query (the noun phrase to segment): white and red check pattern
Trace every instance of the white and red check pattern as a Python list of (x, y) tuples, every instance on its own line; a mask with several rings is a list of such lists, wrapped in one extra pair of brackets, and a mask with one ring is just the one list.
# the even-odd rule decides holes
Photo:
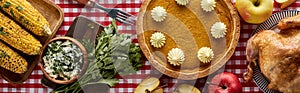
[[(201, 89), (203, 88), (206, 81), (205, 80), (211, 77), (206, 77), (202, 79), (198, 79), (194, 81), (184, 81), (171, 78), (153, 70), (155, 70), (150, 64), (150, 63), (146, 61), (145, 64), (139, 72), (135, 75), (125, 77), (117, 76), (120, 78), (120, 82), (114, 87), (110, 89), (109, 93), (132, 93), (137, 85), (145, 78), (151, 75), (159, 75), (159, 76), (163, 82), (169, 84), (164, 89), (166, 93), (170, 93), (175, 88), (177, 84), (182, 83), (189, 83), (191, 82)], [(246, 70), (246, 64), (245, 52), (246, 42), (251, 36), (252, 31), (258, 26), (256, 25), (248, 24), (242, 21), (241, 22), (241, 34), (239, 42), (234, 54), (230, 60), (227, 63), (225, 67), (225, 71), (231, 72), (236, 74), (242, 82), (243, 88), (243, 93), (261, 93), (260, 89), (258, 88), (256, 84), (252, 82), (246, 83), (242, 80), (242, 75)], [(111, 20), (105, 13), (100, 10), (92, 9), (85, 9), (83, 4), (78, 4), (75, 0), (50, 0), (61, 7), (64, 13), (64, 21), (61, 27), (57, 33), (58, 36), (66, 34), (67, 31), (73, 20), (79, 15), (84, 15), (96, 21), (105, 26), (109, 24)], [(49, 93), (52, 89), (45, 87), (41, 84), (41, 79), (43, 74), (38, 66), (37, 66), (29, 78), (23, 83), (18, 85), (14, 85), (9, 83), (2, 79), (0, 79), (0, 92), (11, 93), (20, 92), (25, 93), (23, 92), (30, 93)], [(144, 0), (96, 0), (99, 4), (106, 7), (117, 8), (130, 13), (136, 16), (143, 1)], [(119, 23), (119, 30), (125, 33), (134, 33), (134, 27), (124, 26)], [(300, 1), (296, 2), (286, 9), (290, 10), (298, 10), (300, 5)], [(275, 3), (274, 13), (280, 11), (277, 4)], [(136, 40), (133, 41), (137, 42)]]

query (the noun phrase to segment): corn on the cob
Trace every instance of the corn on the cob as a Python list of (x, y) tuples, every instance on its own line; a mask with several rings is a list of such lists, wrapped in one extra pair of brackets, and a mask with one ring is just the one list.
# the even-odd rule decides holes
[(39, 41), (34, 37), (23, 29), (12, 20), (10, 19), (0, 12), (0, 39), (7, 43), (11, 46), (21, 51), (26, 54), (31, 55), (36, 55), (40, 53), (42, 45), (41, 45), (40, 41)]
[(21, 56), (7, 46), (3, 43), (0, 40), (0, 66), (15, 73), (21, 73), (19, 74), (26, 72), (27, 70), (27, 66), (28, 64), (26, 60)]
[(28, 1), (24, 0), (0, 0), (0, 8), (9, 15), (16, 21), (18, 22), (33, 33), (34, 34), (38, 36), (47, 36), (51, 34), (50, 26), (48, 22), (41, 13), (34, 8)]

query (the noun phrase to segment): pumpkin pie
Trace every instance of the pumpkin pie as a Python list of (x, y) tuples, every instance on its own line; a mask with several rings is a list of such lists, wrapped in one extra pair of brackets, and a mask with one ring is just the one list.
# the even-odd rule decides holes
[[(190, 0), (188, 4), (182, 5), (177, 4), (176, 0), (145, 0), (140, 10), (137, 22), (137, 37), (142, 50), (144, 54), (153, 66), (161, 72), (167, 75), (172, 77), (186, 80), (190, 80), (199, 78), (207, 76), (221, 68), (229, 59), (232, 55), (238, 42), (240, 29), (240, 21), (237, 13), (230, 0), (216, 0), (215, 6), (212, 11), (206, 11), (202, 9), (201, 2), (203, 0)], [(184, 53), (185, 61), (180, 65), (173, 65), (168, 62), (168, 52), (175, 48), (180, 48)], [(210, 62), (206, 63), (201, 62), (198, 58), (198, 50), (203, 47), (207, 47), (212, 49), (214, 54)], [(224, 37), (218, 38), (214, 38), (211, 33), (211, 27), (218, 22), (224, 23), (226, 26), (226, 33)], [(157, 32), (163, 33), (166, 39), (163, 47), (157, 48), (152, 46), (150, 41), (152, 34)], [(155, 21), (152, 17), (151, 12), (157, 6), (163, 7), (166, 11), (167, 15), (164, 20), (159, 22)]]

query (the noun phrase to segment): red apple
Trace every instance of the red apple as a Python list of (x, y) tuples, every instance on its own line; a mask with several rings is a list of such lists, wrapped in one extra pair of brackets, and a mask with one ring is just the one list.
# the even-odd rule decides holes
[(228, 72), (225, 72), (218, 74), (216, 76), (215, 75), (209, 84), (208, 88), (209, 92), (210, 93), (242, 93), (242, 87), (241, 83), (236, 75), (232, 73)]

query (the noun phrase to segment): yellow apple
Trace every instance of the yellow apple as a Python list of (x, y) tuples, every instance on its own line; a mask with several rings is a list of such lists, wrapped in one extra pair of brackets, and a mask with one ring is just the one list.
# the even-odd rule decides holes
[(239, 13), (242, 18), (245, 22), (255, 24), (259, 24), (263, 22), (269, 18), (272, 14), (273, 10), (273, 0), (236, 0), (236, 6)]
[(287, 1), (289, 0), (274, 0), (278, 3), (282, 3)]
[(163, 88), (159, 87), (154, 90), (150, 92), (152, 93), (163, 93), (164, 92)]
[(280, 8), (283, 9), (287, 7), (293, 3), (297, 1), (295, 0), (275, 0), (279, 5), (280, 3)]
[[(158, 78), (153, 77), (149, 77), (149, 78), (144, 79), (137, 87), (134, 91), (134, 93), (146, 93), (151, 92), (157, 88), (159, 86), (160, 82)], [(155, 92), (158, 93), (160, 92)], [(158, 91), (160, 91), (159, 89)]]
[(173, 92), (174, 93), (201, 93), (201, 91), (197, 88), (191, 85), (187, 84), (182, 84), (178, 86)]

